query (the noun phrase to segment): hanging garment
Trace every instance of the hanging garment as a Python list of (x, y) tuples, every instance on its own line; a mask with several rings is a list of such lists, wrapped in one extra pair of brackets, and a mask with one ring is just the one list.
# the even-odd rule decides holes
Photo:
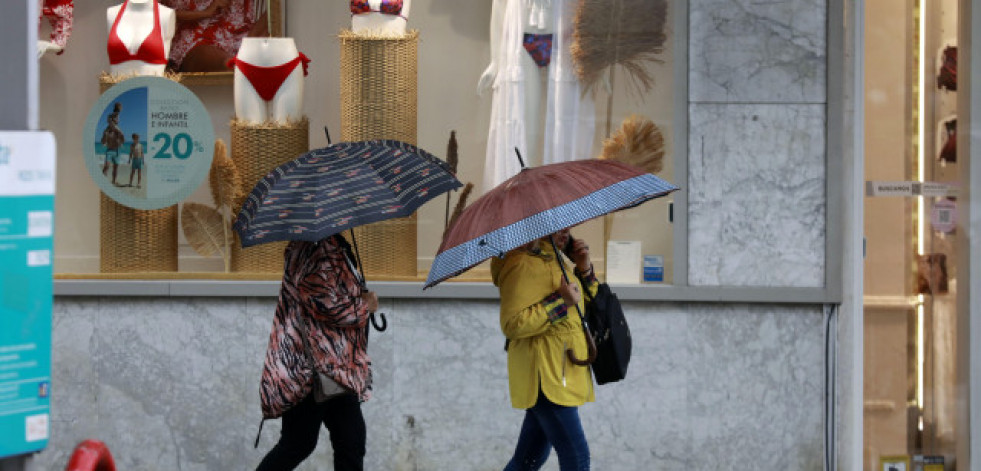
[(569, 49), (573, 41), (573, 24), (579, 1), (570, 0), (558, 0), (555, 10), (555, 28), (553, 58), (549, 74), (549, 88), (544, 136), (543, 164), (547, 164), (566, 161), (587, 159), (592, 157), (595, 127), (595, 104), (591, 94), (585, 94), (582, 86), (575, 73), (575, 66)]
[(107, 44), (107, 51), (111, 66), (126, 62), (136, 60), (151, 64), (167, 64), (167, 54), (164, 46), (162, 30), (160, 24), (159, 5), (157, 0), (153, 0), (153, 28), (140, 45), (135, 54), (130, 51), (118, 35), (117, 31), (118, 25), (129, 3), (127, 0), (122, 5), (110, 29)]
[[(525, 106), (538, 106), (537, 102), (528, 105), (525, 100), (524, 80), (537, 80), (537, 76), (527, 77), (521, 65), (521, 55), (526, 53), (524, 49), (523, 13), (525, 8), (531, 9), (531, 18), (538, 22), (545, 21), (542, 3), (550, 0), (509, 0), (505, 9), (500, 49), (492, 60), (499, 66), (494, 82), (494, 96), (491, 106), (491, 121), (487, 136), (487, 151), (484, 166), (484, 192), (518, 173), (522, 168), (513, 152), (517, 147), (523, 155), (528, 155), (525, 131)], [(592, 96), (583, 96), (569, 50), (572, 39), (572, 24), (578, 3), (574, 0), (551, 0), (556, 2), (552, 18), (552, 49), (547, 81), (544, 135), (545, 146), (542, 155), (543, 164), (585, 159), (591, 157), (596, 120)]]
[(271, 101), (284, 82), (298, 65), (302, 63), (304, 76), (308, 75), (308, 65), (311, 59), (299, 52), (297, 57), (285, 63), (275, 66), (256, 66), (234, 57), (228, 61), (228, 67), (237, 67), (264, 101)]
[(360, 14), (373, 12), (387, 14), (405, 18), (401, 13), (403, 6), (403, 0), (382, 0), (380, 7), (376, 10), (371, 8), (368, 0), (350, 0), (350, 10), (352, 14)]
[[(41, 18), (47, 20), (51, 28), (49, 38), (52, 43), (62, 48), (66, 47), (69, 38), (71, 34), (73, 23), (73, 0), (43, 0), (41, 11)], [(59, 55), (63, 53), (63, 50), (56, 53)]]
[(957, 90), (957, 46), (948, 46), (943, 49), (941, 56), (942, 63), (937, 78), (937, 87), (943, 89), (953, 91)]
[(943, 123), (945, 139), (938, 160), (949, 163), (956, 163), (957, 159), (956, 148), (956, 118)]
[(525, 121), (525, 92), (524, 85), (525, 75), (521, 62), (523, 30), (522, 32), (524, 0), (508, 0), (506, 3), (497, 57), (490, 58), (496, 65), (497, 71), (493, 84), (493, 94), (483, 182), (483, 191), (487, 191), (520, 171), (521, 166), (514, 153), (516, 148), (527, 156)]
[[(241, 44), (242, 39), (247, 36), (265, 11), (256, 7), (260, 5), (254, 0), (230, 0), (228, 5), (213, 16), (197, 21), (177, 22), (175, 36), (171, 43), (170, 60), (174, 69), (179, 69), (187, 53), (201, 44), (217, 47), (226, 53), (228, 58), (235, 56)], [(178, 11), (196, 11), (206, 9), (215, 0), (160, 0), (162, 4)]]

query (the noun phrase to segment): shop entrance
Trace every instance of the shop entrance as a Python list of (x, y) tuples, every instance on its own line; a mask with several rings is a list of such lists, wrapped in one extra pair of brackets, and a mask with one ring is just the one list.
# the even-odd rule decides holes
[(962, 235), (955, 218), (957, 202), (959, 171), (956, 148), (956, 106), (957, 0), (866, 0), (865, 23), (865, 197), (864, 208), (866, 246), (864, 290), (864, 469), (880, 471), (931, 470), (954, 470), (956, 449), (957, 401), (961, 400), (955, 389), (956, 346), (957, 238)]

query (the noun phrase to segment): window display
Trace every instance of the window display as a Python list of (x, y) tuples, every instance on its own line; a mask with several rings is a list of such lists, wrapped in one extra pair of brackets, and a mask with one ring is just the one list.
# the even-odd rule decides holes
[[(365, 271), (375, 279), (424, 282), (449, 221), (487, 191), (520, 171), (519, 152), (529, 167), (601, 157), (629, 161), (669, 181), (673, 180), (675, 102), (672, 38), (664, 33), (663, 20), (650, 22), (646, 35), (658, 38), (657, 47), (647, 43), (641, 56), (630, 54), (632, 43), (605, 44), (614, 60), (596, 67), (596, 81), (583, 86), (576, 44), (594, 34), (637, 35), (612, 19), (632, 14), (619, 3), (587, 32), (581, 21), (585, 1), (496, 0), (476, 8), (456, 3), (435, 7), (432, 0), (352, 1), (347, 4), (289, 5), (273, 0), (126, 0), (108, 11), (107, 60), (90, 61), (94, 44), (79, 45), (89, 52), (61, 63), (42, 59), (42, 90), (66, 90), (60, 69), (81, 67), (96, 77), (108, 69), (116, 79), (101, 83), (104, 92), (115, 83), (127, 83), (123, 73), (166, 74), (199, 97), (205, 108), (201, 117), (214, 123), (214, 141), (193, 143), (193, 149), (215, 155), (210, 177), (222, 187), (233, 169), (240, 188), (215, 200), (215, 184), (201, 185), (167, 213), (167, 232), (175, 224), (174, 273), (166, 278), (221, 277), (223, 272), (250, 279), (277, 279), (281, 276), (282, 247), (244, 247), (228, 229), (247, 192), (273, 168), (323, 144), (325, 129), (340, 129), (341, 141), (392, 139), (429, 149), (441, 149), (452, 133), (452, 144), (440, 159), (453, 162), (453, 172), (464, 187), (425, 205), (407, 218), (388, 221), (373, 234), (367, 225), (355, 229), (365, 257)], [(115, 125), (140, 111), (125, 104), (113, 119), (114, 103), (107, 103), (93, 136), (103, 156), (93, 180), (60, 181), (60, 224), (78, 229), (59, 236), (55, 267), (60, 276), (108, 278), (141, 274), (101, 260), (121, 241), (99, 238), (103, 211), (93, 198), (104, 184), (125, 191), (148, 191), (157, 175), (153, 133)], [(582, 224), (576, 234), (592, 244), (598, 275), (604, 277), (607, 240), (638, 243), (640, 255), (663, 260), (663, 282), (672, 283), (672, 228), (668, 213), (669, 197)], [(41, 125), (53, 128), (69, 155), (85, 147), (58, 118), (67, 109), (90, 108), (102, 98), (92, 90), (81, 88), (76, 96), (42, 96)], [(189, 67), (192, 50), (207, 44), (225, 53), (221, 69)], [(482, 263), (453, 280), (490, 281), (489, 264)], [(276, 18), (289, 19), (289, 37), (255, 34), (276, 30)], [(481, 33), (457, 29), (459, 20), (491, 25)], [(229, 77), (227, 82), (194, 82), (195, 74), (217, 74)], [(61, 174), (72, 175), (78, 169), (71, 159), (59, 159)], [(87, 17), (99, 7), (76, 4), (76, 17)], [(217, 27), (219, 17), (237, 25), (229, 30)], [(232, 84), (231, 94), (218, 88)]]

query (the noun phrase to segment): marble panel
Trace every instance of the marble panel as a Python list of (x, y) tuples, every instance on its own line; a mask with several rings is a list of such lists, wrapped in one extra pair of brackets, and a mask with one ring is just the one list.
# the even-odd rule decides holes
[(823, 287), (825, 274), (826, 183), (825, 160), (825, 108), (821, 105), (730, 105), (696, 104), (690, 106), (689, 169), (689, 284), (701, 286)]
[(693, 0), (689, 5), (689, 97), (692, 102), (821, 103), (826, 101), (827, 45), (826, 30), (827, 2), (823, 0), (778, 0), (762, 2), (747, 0)]
[[(121, 469), (171, 470), (253, 469), (279, 437), (279, 420), (266, 422), (258, 448), (252, 448), (259, 422), (258, 381), (275, 301), (268, 299), (215, 299), (57, 298), (55, 305), (54, 384), (85, 385), (67, 394), (53, 396), (53, 435), (48, 449), (37, 457), (39, 469), (61, 469), (75, 444), (88, 437), (106, 440)], [(813, 469), (820, 456), (822, 429), (823, 327), (818, 307), (664, 304), (631, 301), (625, 305), (635, 344), (627, 380), (597, 387), (597, 401), (580, 408), (595, 469), (725, 469), (765, 457), (763, 469)], [(510, 407), (503, 339), (498, 326), (497, 304), (489, 300), (382, 300), (390, 324), (386, 332), (372, 332), (369, 347), (374, 369), (374, 397), (362, 406), (368, 427), (367, 469), (416, 470), (499, 470), (509, 460), (524, 412)], [(329, 470), (332, 455), (325, 431), (315, 452), (299, 470)], [(558, 469), (554, 453), (544, 469)], [(70, 368), (85, 357), (89, 367)]]
[(688, 423), (691, 428), (692, 457), (689, 469), (820, 469), (823, 465), (823, 438), (824, 358), (823, 319), (820, 309), (815, 307), (711, 305), (689, 313), (689, 370)]

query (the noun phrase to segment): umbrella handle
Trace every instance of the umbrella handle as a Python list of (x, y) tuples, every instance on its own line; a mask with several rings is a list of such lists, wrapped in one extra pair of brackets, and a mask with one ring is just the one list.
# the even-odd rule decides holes
[[(587, 345), (587, 358), (583, 360), (578, 359), (570, 348), (566, 350), (567, 358), (574, 364), (580, 366), (584, 366), (592, 364), (595, 360), (597, 355), (597, 349), (593, 338), (589, 330), (588, 324), (578, 304), (575, 307), (580, 319)], [(567, 283), (570, 281), (560, 254), (559, 250), (556, 245), (553, 237), (549, 235), (549, 241), (552, 247), (561, 270), (563, 277)]]
[(566, 352), (568, 359), (574, 364), (580, 366), (586, 366), (591, 364), (595, 361), (597, 354), (597, 349), (595, 343), (587, 325), (588, 324), (583, 323), (583, 330), (587, 344), (587, 357), (585, 360), (581, 360), (576, 357), (572, 349), (567, 349)]
[(381, 332), (385, 331), (387, 328), (387, 320), (384, 313), (378, 313), (378, 315), (381, 319), (381, 327), (376, 321), (375, 313), (371, 313), (369, 318), (372, 325), (376, 331)]

